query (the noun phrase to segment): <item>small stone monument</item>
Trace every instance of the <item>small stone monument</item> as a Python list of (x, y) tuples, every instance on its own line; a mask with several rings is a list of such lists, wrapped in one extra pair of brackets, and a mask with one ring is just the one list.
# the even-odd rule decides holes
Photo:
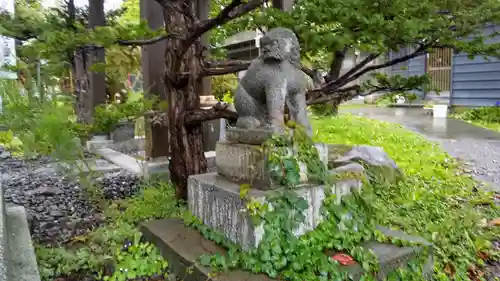
[[(252, 185), (246, 197), (250, 197), (259, 202), (266, 202), (269, 194), (275, 189), (286, 188), (273, 180), (266, 167), (267, 152), (261, 149), (261, 144), (275, 134), (285, 133), (284, 110), (287, 105), (290, 119), (302, 127), (310, 135), (312, 131), (306, 112), (305, 93), (307, 85), (307, 80), (298, 65), (300, 51), (297, 38), (293, 32), (284, 28), (275, 28), (266, 33), (262, 38), (259, 57), (253, 61), (240, 82), (235, 97), (235, 107), (239, 115), (236, 126), (227, 130), (226, 135), (227, 139), (216, 143), (216, 172), (190, 176), (188, 180), (188, 210), (209, 228), (223, 234), (226, 238), (239, 245), (245, 250), (258, 246), (265, 234), (262, 224), (256, 225), (245, 210), (247, 206), (240, 194), (242, 184)], [(366, 176), (365, 167), (381, 167), (398, 170), (397, 166), (382, 149), (364, 146), (350, 146), (315, 144), (320, 160), (331, 169), (330, 174), (358, 174), (359, 177), (338, 177), (332, 187), (308, 180), (305, 163), (299, 163), (300, 173), (299, 185), (294, 190), (296, 194), (306, 200), (308, 205), (304, 212), (305, 221), (294, 230), (294, 235), (299, 236), (316, 228), (323, 219), (320, 211), (327, 187), (339, 199), (362, 187), (362, 179)], [(194, 262), (197, 276), (189, 280), (205, 280), (209, 275), (206, 268), (202, 267), (194, 261), (202, 254), (212, 254), (222, 250), (202, 237), (196, 230), (188, 228), (178, 221), (148, 221), (142, 228), (147, 239), (155, 241), (168, 259), (170, 264), (175, 265), (174, 271), (182, 274), (178, 260)], [(400, 248), (396, 246), (377, 243), (372, 243), (365, 246), (376, 252), (382, 264), (380, 278), (384, 278), (387, 271), (403, 265), (420, 249), (410, 247)], [(215, 280), (271, 280), (267, 277), (235, 271)], [(347, 268), (358, 278), (363, 270), (359, 266)], [(426, 271), (432, 270), (432, 259), (429, 259)], [(298, 153), (291, 146), (287, 151), (291, 154)]]
[[(297, 38), (291, 30), (284, 28), (273, 28), (261, 38), (260, 56), (252, 62), (246, 73), (242, 78), (236, 91), (235, 106), (239, 116), (235, 127), (227, 129), (227, 140), (218, 142), (216, 146), (216, 159), (217, 173), (213, 173), (191, 176), (188, 182), (188, 198), (189, 210), (209, 227), (224, 233), (227, 238), (247, 249), (258, 245), (263, 235), (262, 225), (252, 225), (249, 214), (242, 212), (246, 204), (240, 196), (240, 184), (250, 184), (252, 188), (249, 195), (261, 201), (265, 201), (266, 193), (270, 190), (278, 189), (284, 187), (273, 181), (266, 168), (266, 153), (262, 151), (261, 144), (275, 134), (279, 134), (285, 131), (284, 113), (286, 104), (291, 119), (304, 128), (308, 134), (312, 132), (306, 109), (305, 96), (307, 81), (299, 66), (300, 49)], [(307, 176), (307, 168), (304, 163), (299, 163), (300, 171), (300, 184), (304, 186), (295, 191), (308, 201), (309, 207), (306, 213), (306, 221), (295, 231), (299, 235), (315, 228), (321, 220), (320, 208), (325, 197), (324, 186), (309, 183)], [(361, 187), (361, 179), (338, 182), (334, 191), (339, 197)], [(328, 165), (328, 147), (324, 144), (315, 144), (322, 162)], [(291, 147), (289, 153), (297, 153)]]

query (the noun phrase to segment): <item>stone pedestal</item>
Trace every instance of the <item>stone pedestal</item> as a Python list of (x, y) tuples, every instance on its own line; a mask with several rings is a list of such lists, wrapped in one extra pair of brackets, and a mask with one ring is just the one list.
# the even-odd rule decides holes
[(135, 126), (134, 122), (130, 121), (125, 121), (127, 122), (120, 122), (111, 133), (111, 139), (115, 142), (122, 142), (127, 141), (134, 140), (135, 136)]
[[(249, 214), (244, 211), (246, 204), (240, 197), (240, 185), (230, 181), (216, 173), (208, 173), (189, 177), (188, 184), (188, 201), (189, 209), (193, 215), (202, 220), (205, 225), (224, 234), (230, 240), (240, 245), (245, 249), (257, 246), (264, 235), (262, 225), (253, 225)], [(305, 221), (299, 228), (295, 230), (296, 235), (299, 236), (315, 228), (322, 220), (320, 210), (323, 201), (325, 197), (325, 186), (306, 186), (296, 190), (297, 194), (303, 198), (308, 202), (309, 207), (305, 212)], [(347, 180), (343, 181), (339, 181), (331, 191), (336, 194), (339, 199), (343, 196), (351, 193), (352, 190), (361, 188), (361, 181), (357, 180)], [(265, 191), (252, 188), (247, 196), (250, 196), (259, 201), (265, 203), (269, 191)]]
[(217, 119), (215, 120), (207, 121), (203, 123), (202, 127), (203, 135), (203, 146), (204, 152), (214, 151), (217, 143), (219, 141), (225, 136), (226, 124), (225, 119)]
[[(242, 143), (234, 143), (227, 141), (222, 141), (217, 143), (216, 148), (216, 164), (218, 173), (230, 181), (249, 184), (253, 187), (258, 189), (267, 190), (279, 188), (279, 186), (272, 182), (265, 166), (266, 155), (259, 145), (246, 144)], [(322, 161), (326, 166), (328, 163), (328, 147), (324, 144), (316, 144), (316, 148)], [(307, 169), (304, 163), (299, 163), (301, 171), (301, 183), (307, 183)], [(290, 154), (294, 153), (290, 148)]]

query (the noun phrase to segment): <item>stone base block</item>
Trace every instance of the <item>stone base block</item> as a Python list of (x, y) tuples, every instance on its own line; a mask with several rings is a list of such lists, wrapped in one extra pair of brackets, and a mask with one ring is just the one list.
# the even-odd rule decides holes
[(28, 223), (26, 211), (23, 206), (12, 205), (10, 206), (6, 206), (6, 217), (8, 250), (7, 248), (8, 258), (7, 262), (8, 270), (7, 281), (39, 281), (41, 280), (37, 264), (34, 247), (31, 237)]
[[(216, 164), (218, 173), (231, 181), (250, 184), (255, 188), (266, 190), (278, 188), (279, 186), (275, 183), (273, 183), (267, 172), (265, 165), (265, 161), (266, 157), (265, 153), (261, 151), (261, 147), (257, 145), (234, 143), (223, 141), (217, 143), (216, 150)], [(328, 163), (328, 149), (326, 144), (315, 144), (321, 159), (327, 165)], [(307, 169), (305, 164), (299, 163), (301, 171), (301, 182), (307, 183)], [(290, 154), (294, 153), (290, 148)]]
[(86, 142), (87, 150), (91, 152), (94, 152), (100, 149), (112, 147), (114, 143), (112, 140), (91, 140)]
[(263, 129), (252, 129), (252, 130), (233, 127), (227, 129), (226, 136), (227, 140), (234, 143), (239, 143), (255, 145), (260, 145), (272, 137), (275, 133), (271, 130), (262, 128)]
[[(259, 275), (240, 270), (236, 270), (220, 273), (216, 275), (210, 274), (210, 269), (202, 266), (196, 260), (203, 255), (211, 255), (216, 253), (225, 254), (225, 249), (206, 239), (197, 231), (184, 225), (182, 221), (177, 219), (169, 219), (167, 220), (154, 220), (143, 223), (140, 228), (146, 240), (156, 245), (161, 252), (164, 258), (168, 261), (171, 272), (175, 274), (179, 280), (190, 281), (203, 281), (207, 280), (222, 281), (269, 281), (274, 280), (265, 275)], [(377, 256), (380, 262), (380, 271), (377, 275), (377, 280), (383, 280), (388, 273), (397, 268), (405, 267), (410, 260), (422, 252), (423, 247), (400, 247), (390, 244), (383, 244), (374, 242), (370, 242), (362, 245), (364, 247), (372, 250)], [(418, 241), (430, 246), (427, 242), (420, 238), (408, 236), (403, 233), (381, 228), (382, 231), (389, 235), (413, 241)], [(353, 280), (360, 280), (363, 270), (360, 265), (355, 264), (350, 266), (343, 266), (342, 269), (348, 271), (351, 275)], [(429, 280), (433, 270), (432, 249), (431, 248), (424, 270)]]
[[(262, 226), (253, 225), (250, 216), (244, 210), (246, 207), (245, 203), (240, 197), (240, 185), (229, 181), (216, 173), (209, 173), (198, 175), (190, 176), (188, 180), (188, 207), (192, 214), (200, 219), (209, 227), (222, 233), (229, 239), (247, 249), (258, 245), (264, 234)], [(309, 207), (305, 212), (305, 221), (295, 232), (297, 236), (301, 235), (315, 228), (322, 220), (320, 210), (323, 201), (325, 197), (324, 186), (306, 186), (295, 191), (308, 202)], [(361, 188), (361, 181), (353, 180), (347, 180), (336, 183), (334, 191), (339, 199), (344, 195), (349, 194), (352, 190)], [(264, 191), (252, 188), (247, 196), (250, 196), (261, 202), (265, 202), (266, 195), (270, 191)]]
[(134, 140), (135, 136), (135, 123), (132, 121), (129, 121), (125, 122), (121, 122), (117, 124), (114, 130), (110, 133), (111, 137), (112, 140), (116, 142), (122, 142), (127, 141)]

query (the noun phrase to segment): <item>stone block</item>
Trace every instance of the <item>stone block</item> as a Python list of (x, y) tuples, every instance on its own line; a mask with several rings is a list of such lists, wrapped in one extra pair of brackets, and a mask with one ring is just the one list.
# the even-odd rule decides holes
[(0, 280), (7, 280), (8, 268), (8, 246), (7, 237), (6, 216), (4, 196), (4, 192), (1, 180), (0, 183)]
[[(243, 211), (246, 207), (245, 203), (240, 197), (240, 185), (236, 183), (229, 181), (216, 173), (208, 173), (199, 175), (190, 176), (188, 180), (188, 207), (191, 213), (203, 221), (205, 225), (224, 234), (229, 239), (247, 249), (258, 245), (262, 238), (263, 234), (263, 229), (261, 225), (254, 225), (248, 213)], [(303, 198), (308, 202), (309, 207), (305, 212), (305, 221), (299, 228), (295, 230), (295, 234), (299, 236), (315, 228), (322, 220), (320, 209), (325, 196), (324, 186), (305, 186), (296, 190), (297, 194)], [(359, 189), (361, 186), (361, 181), (349, 180), (348, 181), (338, 182), (332, 190), (337, 195), (338, 201), (344, 195), (348, 194), (354, 189)], [(247, 196), (250, 196), (259, 201), (264, 203), (269, 192), (252, 188)]]
[[(212, 255), (216, 253), (225, 254), (227, 250), (206, 239), (196, 230), (185, 226), (181, 220), (175, 219), (169, 219), (167, 220), (154, 220), (143, 223), (140, 227), (145, 239), (158, 247), (163, 256), (169, 263), (169, 268), (180, 280), (189, 281), (203, 281), (207, 280), (222, 281), (269, 281), (274, 280), (265, 275), (260, 275), (240, 270), (235, 270), (219, 273), (216, 275), (210, 274), (211, 270), (200, 265), (197, 261), (200, 256), (205, 255)], [(376, 276), (378, 280), (384, 280), (385, 276), (394, 269), (405, 267), (410, 260), (420, 253), (422, 253), (423, 247), (400, 247), (390, 244), (385, 244), (374, 242), (370, 242), (360, 245), (373, 251), (380, 261), (380, 271)], [(349, 266), (342, 266), (341, 269), (349, 272), (354, 281), (359, 281), (363, 271), (360, 265), (356, 264)], [(389, 230), (385, 228), (379, 228), (389, 235), (411, 240), (412, 241), (421, 241), (427, 246), (431, 247), (429, 243), (422, 239), (417, 237), (412, 237), (400, 232)], [(426, 264), (423, 271), (430, 280), (433, 270), (432, 247)]]
[(128, 155), (108, 148), (97, 149), (96, 153), (106, 160), (131, 172), (141, 174), (143, 173), (143, 161), (137, 159)]
[(215, 150), (216, 144), (219, 141), (225, 136), (226, 124), (226, 119), (217, 119), (215, 120), (207, 121), (202, 123), (203, 141), (203, 150), (206, 152)]
[(0, 281), (40, 281), (40, 277), (37, 264), (34, 248), (31, 237), (26, 212), (23, 206), (9, 204), (5, 204), (3, 196), (3, 188), (0, 181)]
[(8, 267), (8, 281), (41, 281), (38, 269), (37, 262), (28, 224), (26, 212), (23, 206), (12, 205), (6, 207), (6, 216), (8, 248), (8, 259), (7, 263)]
[[(247, 183), (256, 188), (266, 190), (279, 188), (278, 183), (273, 183), (269, 175), (265, 166), (265, 153), (261, 151), (261, 147), (257, 145), (238, 143), (234, 143), (223, 141), (216, 144), (216, 164), (218, 173), (231, 181), (239, 183)], [(321, 159), (326, 165), (328, 162), (328, 149), (326, 145), (322, 144), (315, 144)], [(307, 169), (304, 163), (299, 163), (301, 171), (301, 183), (307, 183)], [(293, 153), (291, 148), (288, 153)]]
[(266, 140), (270, 139), (275, 132), (268, 129), (244, 129), (233, 127), (226, 129), (226, 139), (231, 142), (238, 143), (248, 144), (253, 145), (260, 145), (266, 141)]
[(258, 275), (248, 272), (240, 270), (235, 270), (220, 273), (215, 276), (210, 274), (211, 270), (200, 265), (197, 260), (200, 256), (206, 254), (225, 253), (225, 250), (211, 241), (207, 240), (197, 231), (191, 228), (186, 227), (181, 220), (173, 219), (167, 220), (154, 220), (141, 224), (140, 229), (146, 240), (156, 245), (159, 249), (162, 255), (169, 262), (169, 271), (177, 276), (178, 280), (189, 281), (205, 281), (209, 280), (218, 281), (270, 281), (275, 280), (265, 275)]
[(122, 142), (127, 141), (134, 140), (135, 136), (135, 123), (131, 121), (126, 121), (128, 122), (121, 122), (116, 125), (114, 130), (110, 133), (111, 137), (112, 140), (116, 142)]
[(94, 152), (100, 149), (112, 147), (114, 142), (111, 140), (90, 140), (86, 142), (87, 151)]
[(371, 179), (375, 179), (378, 181), (383, 181), (394, 182), (401, 178), (402, 172), (394, 161), (381, 147), (362, 145), (354, 146), (347, 152), (333, 162), (334, 167), (345, 166), (354, 163), (362, 164), (366, 169)]

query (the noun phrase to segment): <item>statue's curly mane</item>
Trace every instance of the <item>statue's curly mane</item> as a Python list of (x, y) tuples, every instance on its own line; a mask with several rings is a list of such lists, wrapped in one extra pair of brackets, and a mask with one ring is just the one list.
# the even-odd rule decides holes
[(284, 53), (283, 46), (280, 46), (279, 51), (283, 53), (283, 57), (290, 61), (294, 65), (300, 68), (300, 45), (297, 37), (293, 31), (287, 28), (277, 27), (279, 28), (274, 28), (268, 31), (265, 35), (270, 38), (275, 39), (290, 40), (291, 44), (290, 52)]

